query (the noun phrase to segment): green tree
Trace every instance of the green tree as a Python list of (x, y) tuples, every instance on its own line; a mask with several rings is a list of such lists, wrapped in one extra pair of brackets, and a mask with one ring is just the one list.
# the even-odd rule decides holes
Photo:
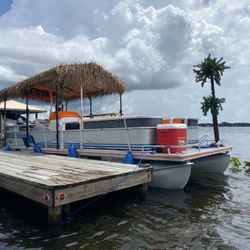
[(218, 142), (219, 140), (218, 116), (220, 110), (222, 110), (222, 103), (226, 102), (225, 101), (225, 98), (220, 98), (216, 97), (215, 92), (215, 83), (219, 85), (220, 87), (221, 82), (221, 78), (225, 69), (229, 69), (231, 67), (227, 66), (226, 67), (226, 62), (221, 57), (219, 60), (216, 58), (212, 58), (210, 54), (209, 55), (209, 56), (203, 60), (200, 64), (196, 65), (194, 65), (193, 71), (195, 74), (195, 78), (196, 82), (201, 83), (202, 88), (206, 82), (210, 80), (211, 88), (211, 95), (207, 97), (203, 97), (203, 100), (201, 108), (203, 112), (204, 115), (207, 115), (208, 111), (210, 110), (212, 116), (214, 132), (215, 141)]

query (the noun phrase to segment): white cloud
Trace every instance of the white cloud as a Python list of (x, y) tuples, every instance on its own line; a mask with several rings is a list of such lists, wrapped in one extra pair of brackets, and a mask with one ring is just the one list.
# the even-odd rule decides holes
[[(121, 77), (126, 83), (130, 92), (125, 95), (124, 99), (127, 104), (125, 108), (129, 113), (160, 114), (170, 113), (196, 117), (201, 117), (200, 104), (202, 96), (209, 95), (209, 86), (202, 88), (194, 80), (192, 69), (193, 65), (198, 63), (210, 53), (214, 56), (219, 57), (223, 56), (227, 62), (232, 68), (226, 72), (222, 80), (222, 86), (216, 90), (219, 96), (228, 99), (220, 118), (231, 122), (236, 115), (237, 119), (247, 120), (247, 108), (250, 102), (246, 95), (250, 90), (249, 82), (250, 78), (249, 70), (250, 46), (249, 39), (250, 9), (248, 1), (244, 0), (239, 3), (232, 0), (206, 1), (156, 0), (152, 1), (140, 0), (112, 0), (108, 1), (98, 0), (87, 1), (75, 0), (52, 0), (48, 1), (36, 0), (16, 0), (12, 5), (11, 10), (0, 17), (0, 87), (5, 86), (60, 63), (73, 62), (97, 61)], [(109, 102), (105, 99), (107, 106), (115, 105), (116, 101)], [(240, 116), (237, 107), (241, 107)], [(232, 90), (238, 94), (232, 95)], [(211, 120), (207, 117), (202, 120)]]
[[(25, 76), (15, 74), (15, 73), (9, 66), (3, 65), (0, 64), (0, 79), (1, 79), (7, 83), (15, 83), (15, 82), (25, 78)], [(8, 85), (9, 84), (6, 84), (6, 88)]]

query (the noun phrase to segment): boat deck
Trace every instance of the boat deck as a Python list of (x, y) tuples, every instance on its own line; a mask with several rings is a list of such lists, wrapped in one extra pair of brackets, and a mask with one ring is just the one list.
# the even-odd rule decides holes
[(140, 168), (133, 165), (100, 161), (90, 160), (52, 155), (46, 155), (20, 151), (21, 152), (14, 151), (10, 152), (0, 152), (0, 187), (8, 190), (40, 203), (48, 207), (49, 221), (56, 222), (60, 220), (63, 212), (64, 206), (78, 200), (82, 200), (102, 194), (110, 191), (114, 191), (136, 186), (145, 188), (151, 180), (151, 168)]
[[(227, 147), (223, 146), (224, 147), (220, 147), (196, 148), (192, 148), (180, 153), (171, 154), (167, 153), (159, 153), (152, 151), (133, 151), (134, 158), (140, 161), (142, 159), (148, 161), (164, 161), (179, 162), (179, 163), (187, 161), (192, 161), (192, 160), (204, 157), (209, 156), (215, 155), (223, 153), (229, 153), (232, 149), (231, 147)], [(87, 149), (81, 149), (83, 150), (78, 150), (78, 154), (84, 157), (93, 157), (108, 158), (112, 159), (115, 158), (123, 160), (128, 151), (126, 150), (115, 150)], [(56, 154), (67, 155), (69, 150), (63, 149), (42, 148), (44, 153), (52, 154)]]

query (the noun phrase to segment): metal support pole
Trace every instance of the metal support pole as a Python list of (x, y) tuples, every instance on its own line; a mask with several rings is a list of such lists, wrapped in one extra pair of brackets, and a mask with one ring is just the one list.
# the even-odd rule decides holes
[(56, 91), (55, 96), (55, 107), (56, 123), (56, 146), (58, 150), (59, 148), (59, 123), (58, 108), (58, 85), (56, 82), (55, 93)]
[(68, 103), (66, 99), (65, 104), (65, 110), (68, 111)]
[(29, 103), (28, 94), (26, 96), (26, 135), (27, 147), (29, 147), (28, 137), (29, 135), (29, 106), (28, 108)]
[(63, 149), (64, 147), (64, 137), (63, 128), (63, 124), (61, 124), (60, 131), (60, 149)]
[(80, 92), (81, 98), (80, 96), (81, 100), (81, 114), (80, 129), (80, 150), (84, 149), (83, 148), (83, 133), (82, 135), (83, 131), (83, 87), (81, 84)]
[(4, 127), (3, 125), (4, 131), (3, 130), (4, 140), (4, 146), (6, 146), (6, 109), (7, 109), (6, 105), (7, 99), (5, 94), (4, 101)]
[(18, 146), (17, 139), (17, 128), (18, 127), (14, 126), (14, 135), (15, 141), (15, 145)]
[(127, 140), (129, 151), (131, 151), (131, 146), (129, 136), (129, 132), (126, 121), (126, 117), (123, 117), (125, 130)]
[(124, 115), (122, 113), (122, 95), (120, 93), (120, 111), (119, 109), (120, 116)]
[(0, 110), (0, 134), (2, 134), (2, 112)]
[(49, 92), (50, 98), (50, 115), (52, 113), (53, 99), (53, 92), (51, 92), (53, 91)]
[(93, 116), (92, 111), (92, 97), (89, 98), (90, 104), (90, 118), (94, 117)]

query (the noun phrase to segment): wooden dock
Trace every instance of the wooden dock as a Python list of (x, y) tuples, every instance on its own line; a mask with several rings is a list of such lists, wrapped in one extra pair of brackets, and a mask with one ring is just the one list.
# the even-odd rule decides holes
[(52, 155), (38, 154), (26, 152), (0, 152), (0, 187), (1, 187), (47, 206), (48, 210), (48, 217), (49, 221), (55, 223), (60, 221), (63, 213), (68, 212), (70, 203), (77, 201), (82, 200), (100, 195), (109, 191), (114, 191), (136, 186), (144, 190), (147, 185), (151, 180), (151, 168), (141, 168), (131, 165), (83, 159)]

